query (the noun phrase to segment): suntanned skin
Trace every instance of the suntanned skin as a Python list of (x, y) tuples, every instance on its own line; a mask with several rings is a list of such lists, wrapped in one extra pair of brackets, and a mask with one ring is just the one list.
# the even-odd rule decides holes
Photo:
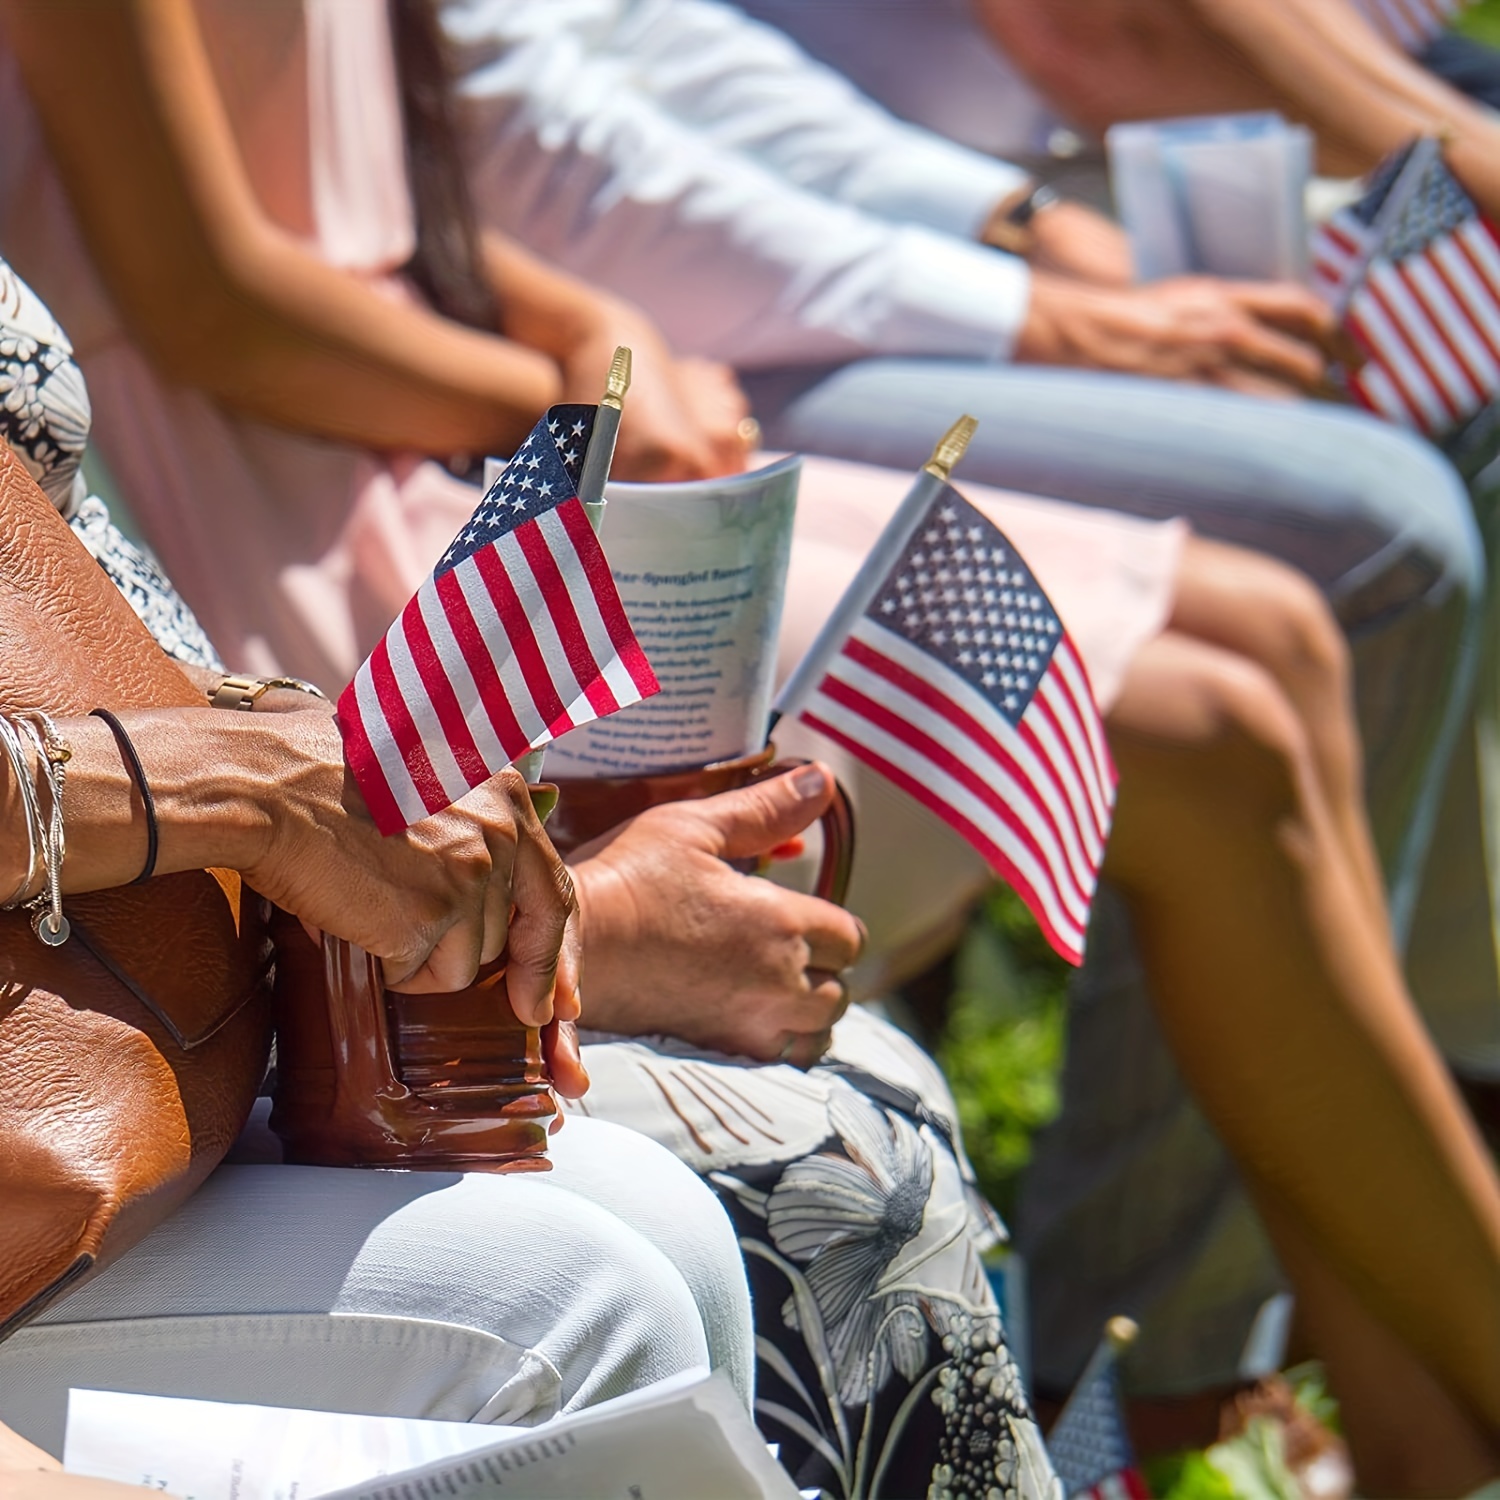
[(1373, 27), (1350, 0), (1052, 0), (973, 0), (976, 12), (1014, 62), (1063, 114), (1095, 135), (1120, 121), (1273, 108), (1314, 128), (1322, 170), (1345, 175), (1361, 173), (1418, 134), (1443, 134), (1450, 139), (1444, 154), (1453, 171), (1492, 217), (1500, 213), (1500, 131), (1485, 110), (1423, 69)]

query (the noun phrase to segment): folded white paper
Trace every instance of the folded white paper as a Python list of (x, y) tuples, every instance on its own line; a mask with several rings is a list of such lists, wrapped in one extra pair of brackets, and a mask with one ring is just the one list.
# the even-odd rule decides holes
[(353, 1415), (84, 1390), (70, 1391), (63, 1466), (70, 1472), (133, 1483), (189, 1500), (450, 1500), (465, 1496), (513, 1496), (536, 1500), (692, 1500), (795, 1500), (797, 1491), (769, 1452), (726, 1378), (699, 1372), (678, 1377), (535, 1429)]
[(1313, 159), (1310, 133), (1270, 112), (1119, 124), (1106, 132), (1111, 181), (1118, 211), (1132, 241), (1139, 276), (1146, 281), (1193, 272), (1248, 279), (1306, 279), (1307, 237), (1304, 199)]

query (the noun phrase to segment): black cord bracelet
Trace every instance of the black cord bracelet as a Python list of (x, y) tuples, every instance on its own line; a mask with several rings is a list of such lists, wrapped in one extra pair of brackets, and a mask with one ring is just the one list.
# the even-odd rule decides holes
[(147, 819), (147, 857), (142, 871), (130, 884), (136, 885), (143, 884), (152, 878), (157, 861), (159, 839), (157, 815), (153, 799), (140, 758), (125, 728), (113, 713), (103, 708), (96, 708), (90, 712), (90, 716), (97, 717), (106, 723), (115, 738), (125, 765), (140, 793)]

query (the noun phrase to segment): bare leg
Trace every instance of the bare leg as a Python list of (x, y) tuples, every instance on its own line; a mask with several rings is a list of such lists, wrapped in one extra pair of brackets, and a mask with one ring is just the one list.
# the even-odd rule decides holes
[(1500, 1449), (1479, 1432), (1472, 1417), (1412, 1353), (1327, 1266), (1293, 1216), (1262, 1194), (1259, 1206), (1282, 1263), (1298, 1289), (1297, 1327), (1323, 1362), (1341, 1402), (1341, 1417), (1362, 1492), (1386, 1496), (1456, 1497), (1476, 1489), (1500, 1470)]
[(1351, 659), (1347, 641), (1315, 584), (1291, 567), (1248, 549), (1194, 537), (1185, 546), (1169, 628), (1244, 656), (1268, 672), (1291, 703), (1305, 730), (1318, 781), (1345, 856), (1365, 895), (1371, 919), (1388, 932), (1386, 893), (1365, 807), (1362, 747), (1355, 726)]
[(1370, 916), (1361, 880), (1352, 870), (1322, 788), (1309, 736), (1288, 695), (1265, 669), (1217, 646), (1169, 632), (1141, 653), (1109, 722), (1123, 789), (1108, 871), (1129, 898), (1165, 1034), (1200, 1103), (1256, 1189), (1281, 1203), (1323, 1261), (1476, 1415), (1475, 1442), (1500, 1419), (1500, 1186), (1405, 992), (1386, 935)]

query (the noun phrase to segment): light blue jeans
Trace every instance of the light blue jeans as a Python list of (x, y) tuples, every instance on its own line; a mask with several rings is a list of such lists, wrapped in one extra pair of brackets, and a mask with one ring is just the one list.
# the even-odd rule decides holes
[[(1320, 404), (1259, 401), (1202, 389), (1103, 374), (919, 360), (873, 360), (830, 371), (773, 372), (746, 379), (770, 445), (915, 470), (960, 412), (976, 415), (980, 429), (955, 476), (1149, 518), (1186, 517), (1201, 535), (1256, 549), (1297, 567), (1320, 586), (1352, 643), (1370, 809), (1399, 931), (1412, 919), (1447, 765), (1465, 724), (1479, 642), (1486, 559), (1463, 481), (1431, 445), (1353, 411)], [(1157, 1028), (1122, 906), (1105, 891), (1091, 929), (1087, 962), (1073, 989), (1061, 1118), (1039, 1138), (1020, 1203), (1016, 1237), (1030, 1267), (1035, 1383), (1043, 1392), (1067, 1391), (1111, 1314), (1136, 1315), (1144, 1330), (1126, 1371), (1135, 1390), (1166, 1395), (1233, 1381), (1256, 1312), (1281, 1286), (1276, 1264), (1228, 1157), (1190, 1099)]]

